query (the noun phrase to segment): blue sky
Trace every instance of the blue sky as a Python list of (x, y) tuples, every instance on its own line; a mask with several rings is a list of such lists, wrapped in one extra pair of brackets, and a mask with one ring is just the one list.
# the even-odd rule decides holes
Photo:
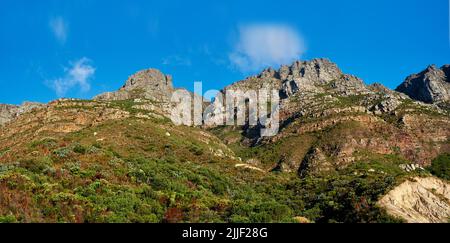
[(430, 64), (442, 65), (450, 62), (449, 0), (348, 1), (240, 0), (207, 1), (193, 0), (138, 1), (106, 0), (0, 0), (0, 103), (18, 104), (25, 100), (45, 102), (61, 97), (89, 98), (99, 93), (118, 89), (131, 74), (143, 69), (153, 67), (173, 76), (175, 85), (193, 89), (193, 81), (203, 81), (204, 89), (217, 89), (254, 73), (268, 65), (277, 65), (297, 59), (306, 60), (318, 57), (326, 57), (337, 63), (344, 72), (359, 76), (368, 83), (380, 82), (392, 88), (396, 87), (409, 74), (420, 71)]

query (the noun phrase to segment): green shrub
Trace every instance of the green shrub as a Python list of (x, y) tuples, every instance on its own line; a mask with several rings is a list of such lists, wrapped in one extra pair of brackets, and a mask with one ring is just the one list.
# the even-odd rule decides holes
[(203, 153), (204, 153), (202, 148), (196, 145), (192, 145), (189, 150), (190, 150), (190, 153), (191, 151), (194, 155), (199, 156), (203, 155)]
[(8, 216), (0, 216), (0, 223), (17, 223), (17, 220), (15, 216), (11, 215), (6, 215)]
[(33, 141), (30, 145), (31, 148), (43, 147), (48, 148), (54, 148), (57, 144), (57, 143), (56, 139), (52, 138), (44, 138), (42, 139), (37, 141)]
[(80, 163), (75, 163), (69, 162), (71, 163), (66, 163), (64, 166), (64, 168), (68, 170), (71, 174), (76, 175), (80, 175), (81, 173), (81, 167)]
[(71, 154), (72, 150), (66, 147), (62, 147), (64, 148), (60, 148), (53, 151), (53, 153), (56, 157), (61, 158), (65, 158), (69, 156)]
[(433, 160), (431, 165), (428, 169), (432, 174), (443, 179), (450, 180), (450, 154), (442, 154), (435, 159)]
[(1, 149), (0, 152), (0, 157), (4, 155), (5, 154), (11, 150), (8, 148), (4, 148), (6, 149)]
[(80, 154), (85, 154), (86, 152), (86, 148), (80, 144), (75, 144), (73, 148), (73, 152)]

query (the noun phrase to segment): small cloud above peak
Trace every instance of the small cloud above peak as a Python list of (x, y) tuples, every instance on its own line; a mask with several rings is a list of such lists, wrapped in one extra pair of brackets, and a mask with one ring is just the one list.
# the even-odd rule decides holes
[(76, 61), (70, 62), (70, 67), (64, 68), (64, 76), (53, 80), (47, 81), (48, 85), (53, 89), (54, 89), (58, 97), (64, 96), (70, 90), (76, 86), (79, 86), (81, 92), (85, 92), (89, 91), (91, 86), (89, 82), (95, 73), (96, 69), (91, 65), (90, 59), (84, 57)]
[(240, 27), (238, 40), (234, 46), (234, 50), (229, 54), (229, 58), (233, 66), (243, 72), (251, 72), (260, 70), (269, 66), (277, 66), (289, 63), (301, 57), (306, 49), (302, 36), (293, 28), (288, 25), (278, 24), (252, 24), (250, 25), (245, 25)]
[(52, 18), (51, 18), (49, 22), (49, 26), (54, 36), (57, 40), (59, 42), (62, 44), (65, 44), (66, 40), (67, 42), (68, 30), (68, 25), (64, 18), (60, 16)]
[(191, 60), (187, 57), (185, 57), (178, 55), (172, 55), (163, 59), (162, 62), (163, 65), (180, 66), (191, 66), (192, 64)]

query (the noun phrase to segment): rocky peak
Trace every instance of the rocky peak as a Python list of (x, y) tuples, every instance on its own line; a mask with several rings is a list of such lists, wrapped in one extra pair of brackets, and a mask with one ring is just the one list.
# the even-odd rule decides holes
[(289, 81), (293, 80), (306, 79), (312, 82), (327, 82), (338, 78), (342, 75), (342, 71), (338, 68), (336, 64), (327, 59), (314, 59), (310, 61), (296, 61), (289, 66), (285, 65), (281, 66), (279, 70), (276, 70), (271, 67), (264, 70), (261, 74), (257, 75), (257, 78), (272, 78), (279, 79), (282, 81)]
[(122, 89), (128, 90), (132, 90), (138, 88), (147, 89), (168, 89), (173, 90), (172, 77), (169, 75), (165, 75), (160, 71), (156, 69), (149, 69), (138, 72), (130, 77), (128, 79)]
[(278, 78), (279, 74), (279, 72), (271, 67), (268, 68), (264, 70), (258, 75), (257, 74), (257, 78)]
[(310, 61), (296, 61), (290, 66), (282, 66), (278, 72), (278, 77), (282, 82), (282, 88), (281, 93), (288, 97), (300, 91), (323, 92), (323, 87), (327, 86), (339, 94), (346, 95), (365, 93), (369, 92), (361, 79), (352, 75), (344, 74), (336, 64), (327, 59), (314, 59)]
[(391, 91), (390, 89), (383, 85), (384, 84), (379, 83), (375, 82), (377, 83), (374, 83), (368, 86), (369, 89), (374, 92), (379, 93), (390, 93)]
[(168, 102), (170, 99), (170, 97), (174, 90), (171, 76), (163, 74), (162, 72), (156, 69), (149, 69), (140, 71), (133, 75), (129, 77), (125, 83), (122, 88), (115, 92), (109, 92), (99, 95), (94, 98), (96, 100), (123, 100), (139, 98), (143, 98), (152, 100), (160, 102)]
[(18, 106), (16, 105), (0, 104), (0, 126), (8, 122), (13, 119), (22, 114), (30, 111), (36, 108), (38, 108), (44, 106), (44, 104), (33, 102), (24, 102), (22, 105)]
[(450, 65), (444, 65), (443, 67), (439, 68), (434, 65), (430, 65), (427, 69), (417, 74), (410, 75), (396, 90), (405, 94), (409, 96), (410, 98), (427, 103), (435, 103), (437, 104), (450, 102)]
[(326, 83), (333, 80), (337, 79), (342, 76), (342, 72), (335, 63), (332, 62), (328, 59), (314, 59), (310, 61), (297, 61), (293, 63), (290, 67), (285, 66), (280, 69), (280, 78), (283, 80), (296, 80), (304, 79), (316, 83)]
[(264, 70), (258, 75), (250, 77), (245, 80), (235, 83), (225, 88), (224, 90), (233, 89), (240, 89), (242, 90), (255, 89), (268, 86), (279, 90), (281, 99), (286, 99), (300, 92), (317, 93), (323, 93), (330, 92), (339, 95), (357, 95), (366, 94), (371, 92), (366, 86), (362, 80), (357, 77), (352, 75), (344, 74), (336, 64), (325, 58), (319, 58), (308, 61), (296, 61), (289, 65), (283, 65), (277, 71), (273, 68), (268, 68)]

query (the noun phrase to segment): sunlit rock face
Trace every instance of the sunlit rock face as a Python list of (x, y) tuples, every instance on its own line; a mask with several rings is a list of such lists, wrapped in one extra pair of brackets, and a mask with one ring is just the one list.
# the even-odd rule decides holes
[(396, 90), (400, 92), (404, 93), (413, 99), (427, 103), (434, 104), (445, 104), (450, 102), (450, 65), (445, 65), (438, 69), (435, 65), (431, 65), (426, 69), (418, 74), (414, 74), (406, 78), (406, 79)]
[(129, 77), (125, 83), (122, 88), (115, 92), (109, 92), (99, 95), (94, 98), (96, 100), (123, 100), (139, 98), (144, 98), (149, 99), (160, 102), (166, 102), (170, 101), (171, 96), (174, 90), (172, 82), (172, 77), (164, 74), (160, 71), (156, 69), (148, 69), (139, 72)]

